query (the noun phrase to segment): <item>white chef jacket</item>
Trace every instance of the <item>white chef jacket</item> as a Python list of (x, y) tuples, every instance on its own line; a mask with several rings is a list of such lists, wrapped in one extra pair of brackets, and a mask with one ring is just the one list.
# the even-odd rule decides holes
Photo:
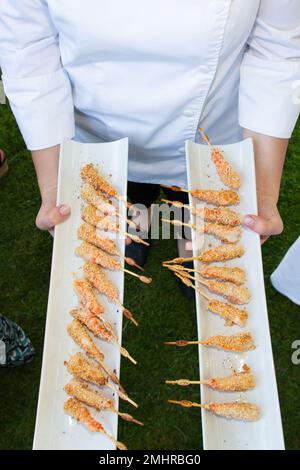
[(125, 136), (129, 136), (129, 179), (134, 181), (186, 185), (186, 176), (184, 143), (186, 139), (197, 139), (197, 129), (199, 122), (215, 143), (232, 143), (241, 137), (241, 126), (265, 134), (278, 137), (290, 137), (299, 113), (300, 103), (298, 88), (300, 76), (300, 0), (150, 0), (0, 0), (0, 59), (5, 89), (20, 128), (29, 149), (47, 148), (75, 135), (81, 141), (97, 142), (114, 140)]

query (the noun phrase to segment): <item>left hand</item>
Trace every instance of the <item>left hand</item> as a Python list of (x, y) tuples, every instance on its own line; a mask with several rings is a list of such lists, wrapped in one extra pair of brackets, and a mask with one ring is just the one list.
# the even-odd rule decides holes
[(243, 221), (243, 225), (253, 230), (260, 235), (262, 244), (272, 235), (277, 235), (282, 233), (283, 229), (283, 223), (279, 212), (277, 206), (273, 204), (263, 203), (259, 203), (259, 207), (258, 216), (252, 215), (246, 215)]

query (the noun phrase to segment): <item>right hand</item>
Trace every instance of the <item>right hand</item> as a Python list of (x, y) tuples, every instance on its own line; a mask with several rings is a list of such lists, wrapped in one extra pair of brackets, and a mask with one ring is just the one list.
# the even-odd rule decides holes
[(42, 197), (42, 203), (36, 218), (36, 225), (39, 229), (44, 230), (48, 230), (51, 235), (54, 236), (54, 229), (56, 225), (64, 221), (69, 217), (70, 213), (70, 207), (64, 204), (57, 206), (56, 203), (56, 189), (50, 191), (50, 192)]

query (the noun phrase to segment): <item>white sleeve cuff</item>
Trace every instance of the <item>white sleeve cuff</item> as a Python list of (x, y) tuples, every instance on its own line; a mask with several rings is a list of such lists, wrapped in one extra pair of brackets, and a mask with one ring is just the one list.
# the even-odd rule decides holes
[(73, 138), (75, 133), (74, 116), (74, 108), (71, 87), (69, 80), (63, 69), (58, 69), (57, 71), (44, 75), (36, 77), (20, 78), (14, 78), (3, 76), (3, 80), (5, 91), (28, 149), (31, 150), (39, 150), (60, 144), (66, 138)]
[(246, 52), (241, 68), (240, 77), (239, 106), (239, 122), (241, 127), (263, 134), (280, 138), (289, 138), (293, 131), (299, 115), (300, 109), (300, 65), (299, 61), (286, 60), (264, 60)]

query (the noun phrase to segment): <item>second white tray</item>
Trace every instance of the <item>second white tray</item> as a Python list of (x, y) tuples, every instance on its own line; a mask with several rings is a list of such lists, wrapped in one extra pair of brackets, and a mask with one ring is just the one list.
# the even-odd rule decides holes
[[(252, 331), (257, 349), (243, 354), (234, 354), (200, 346), (199, 351), (200, 375), (201, 379), (229, 375), (234, 370), (240, 370), (244, 362), (250, 366), (257, 379), (256, 389), (245, 394), (233, 393), (220, 393), (201, 385), (201, 399), (202, 403), (234, 401), (238, 399), (248, 400), (260, 406), (262, 413), (261, 419), (253, 423), (240, 422), (224, 419), (202, 410), (203, 443), (205, 449), (257, 450), (284, 449), (284, 443), (280, 411), (272, 351), (265, 292), (261, 251), (259, 236), (252, 231), (244, 228), (241, 243), (247, 251), (243, 257), (227, 263), (228, 266), (243, 266), (247, 272), (247, 285), (252, 293), (252, 300), (247, 306), (249, 317), (246, 327), (242, 329), (238, 327), (225, 327), (223, 319), (206, 311), (207, 302), (197, 294), (196, 298), (198, 329), (198, 336), (200, 340), (212, 335), (223, 334), (228, 335), (244, 331)], [(218, 146), (225, 154), (227, 159), (241, 175), (242, 179), (240, 194), (241, 203), (236, 210), (243, 214), (257, 214), (257, 208), (254, 158), (252, 141), (248, 139), (236, 144)], [(186, 152), (189, 189), (221, 189), (222, 185), (210, 157), (209, 147), (186, 141)], [(218, 241), (209, 236), (205, 236), (204, 246), (194, 235), (193, 244), (194, 256), (198, 255), (202, 249), (208, 249), (210, 245), (219, 245)], [(194, 204), (198, 201), (190, 196), (190, 204)], [(194, 268), (199, 269), (201, 264), (197, 261)]]

